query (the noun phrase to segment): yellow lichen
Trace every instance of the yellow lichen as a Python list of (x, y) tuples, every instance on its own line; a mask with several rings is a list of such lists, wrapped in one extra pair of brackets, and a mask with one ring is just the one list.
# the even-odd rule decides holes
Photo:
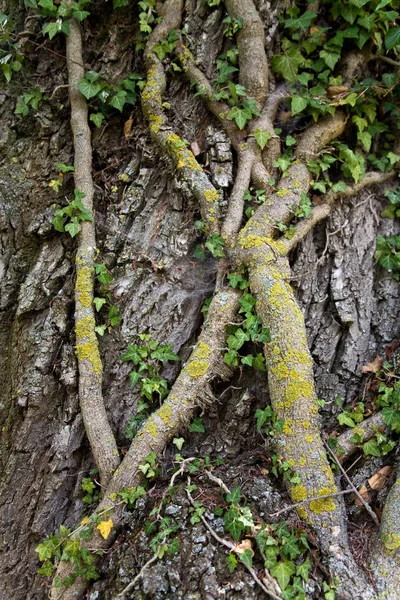
[(300, 377), (298, 379), (290, 382), (288, 384), (285, 391), (285, 395), (286, 403), (283, 405), (288, 408), (297, 400), (300, 398), (310, 398), (313, 393), (313, 384), (304, 379)]
[(83, 307), (87, 308), (91, 305), (92, 301), (93, 293), (93, 268), (86, 266), (81, 266), (77, 268), (77, 273), (76, 290), (79, 295), (79, 300)]
[(301, 519), (304, 521), (308, 521), (308, 515), (306, 509), (302, 507), (297, 507), (296, 510), (297, 513), (300, 519)]
[[(284, 434), (293, 434), (292, 424), (292, 420), (291, 419), (287, 419), (284, 423), (283, 428), (282, 430)], [(288, 461), (287, 461), (288, 463), (290, 462)]]
[(384, 545), (386, 549), (390, 550), (394, 550), (400, 547), (400, 536), (395, 533), (391, 533), (386, 535), (384, 535), (382, 540)]
[(209, 345), (202, 342), (200, 342), (196, 351), (193, 356), (198, 359), (204, 359), (209, 357), (210, 353), (210, 347)]
[(94, 341), (95, 335), (94, 329), (96, 325), (94, 317), (91, 315), (89, 315), (77, 321), (76, 326), (76, 336), (79, 341), (83, 338), (89, 338), (90, 341)]
[(157, 414), (164, 422), (164, 423), (170, 427), (174, 424), (170, 421), (171, 413), (172, 415), (172, 410), (171, 406), (167, 404), (163, 404), (158, 411)]
[(285, 188), (278, 188), (276, 195), (281, 198), (282, 198), (290, 194), (290, 190)]
[(197, 360), (197, 359), (190, 362), (187, 367), (187, 371), (188, 375), (194, 378), (197, 378), (203, 375), (207, 372), (208, 368), (208, 364), (206, 360)]
[(299, 179), (297, 179), (293, 181), (292, 186), (294, 189), (298, 189), (300, 187), (300, 183)]
[(307, 435), (306, 437), (305, 435), (305, 441), (308, 443), (313, 443), (314, 440), (312, 436), (311, 435)]
[(278, 362), (276, 366), (271, 367), (270, 371), (274, 374), (277, 380), (280, 380), (285, 379), (289, 377), (289, 370), (287, 366), (284, 362)]
[[(329, 512), (337, 510), (335, 504), (333, 497), (323, 498), (316, 500), (310, 501), (310, 510), (318, 514), (325, 512)], [(320, 489), (319, 494), (321, 496), (334, 493), (337, 490), (326, 487)]]
[(219, 196), (217, 190), (213, 189), (211, 190), (205, 190), (204, 192), (204, 196), (207, 202), (218, 202), (219, 198)]
[(290, 491), (292, 499), (295, 502), (299, 502), (303, 501), (307, 499), (307, 491), (304, 485), (298, 484), (297, 484), (292, 487)]
[(149, 119), (150, 123), (151, 123), (150, 128), (153, 133), (158, 133), (163, 122), (163, 120), (161, 116), (157, 115), (153, 114), (155, 115), (150, 115)]
[(156, 424), (154, 420), (154, 418), (150, 417), (145, 425), (144, 430), (147, 433), (153, 437), (156, 438), (158, 433), (158, 429)]
[(98, 375), (100, 375), (102, 371), (102, 364), (101, 359), (99, 353), (97, 342), (90, 341), (85, 343), (79, 344), (79, 342), (76, 346), (76, 354), (79, 360), (83, 360), (88, 359), (92, 365), (93, 371)]

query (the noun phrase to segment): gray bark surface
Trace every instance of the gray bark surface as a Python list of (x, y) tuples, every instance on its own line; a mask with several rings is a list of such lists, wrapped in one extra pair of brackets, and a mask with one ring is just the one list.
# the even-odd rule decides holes
[[(53, 203), (63, 204), (63, 196), (73, 188), (70, 180), (56, 199), (48, 186), (57, 162), (72, 163), (72, 149), (65, 95), (44, 104), (36, 118), (21, 119), (13, 114), (19, 89), (13, 86), (0, 96), (0, 450), (0, 600), (45, 600), (48, 585), (36, 577), (38, 563), (34, 548), (61, 524), (72, 527), (83, 517), (81, 482), (93, 465), (78, 405), (73, 326), (74, 243), (52, 229)], [(95, 171), (109, 169), (94, 181), (98, 247), (113, 276), (112, 293), (124, 321), (99, 342), (104, 368), (103, 392), (108, 416), (120, 449), (129, 447), (124, 434), (128, 419), (134, 414), (139, 395), (129, 387), (128, 366), (119, 359), (138, 333), (150, 333), (154, 340), (171, 343), (185, 362), (201, 323), (200, 306), (213, 292), (218, 265), (214, 259), (199, 261), (191, 258), (197, 234), (194, 222), (199, 215), (185, 188), (159, 156), (142, 121), (140, 109), (135, 107), (133, 136), (126, 141), (122, 133), (124, 118), (114, 117), (103, 133), (94, 132)], [(321, 223), (292, 255), (293, 284), (304, 313), (311, 352), (314, 359), (317, 393), (328, 402), (321, 412), (326, 429), (333, 429), (341, 405), (364, 397), (366, 378), (360, 370), (398, 336), (400, 311), (398, 283), (374, 264), (375, 237), (398, 232), (398, 224), (379, 216), (385, 202), (382, 190), (374, 189), (336, 207), (327, 223)], [(185, 434), (187, 455), (223, 455), (227, 464), (217, 472), (230, 488), (238, 484), (260, 517), (284, 507), (285, 500), (261, 475), (258, 456), (266, 451), (265, 442), (255, 431), (254, 411), (267, 401), (265, 376), (245, 374), (214, 392), (219, 401), (204, 418), (207, 434)], [(246, 572), (227, 573), (224, 549), (198, 524), (190, 526), (188, 501), (182, 490), (167, 509), (182, 526), (180, 554), (152, 565), (129, 598), (153, 600), (262, 598), (260, 591)], [(225, 190), (232, 182), (232, 155), (224, 134), (182, 81), (173, 81), (168, 92), (170, 123), (189, 142), (197, 141), (210, 160), (209, 169), (213, 182)], [(100, 566), (107, 578), (92, 585), (87, 599), (112, 600), (133, 578), (151, 555), (142, 528), (145, 515), (162, 493), (162, 483), (157, 483), (155, 492), (128, 514), (117, 541)], [(206, 21), (199, 1), (188, 33), (199, 37), (198, 57), (211, 75), (221, 32), (216, 10)], [(35, 72), (47, 80), (48, 90), (60, 83), (65, 67), (61, 58), (39, 53)], [(179, 371), (179, 363), (165, 368), (164, 375), (172, 384)], [(124, 58), (116, 55), (110, 67), (115, 72), (125, 70)], [(166, 449), (163, 468), (170, 468), (174, 450)], [(209, 517), (216, 532), (223, 535), (222, 520)], [(319, 594), (315, 583), (310, 581), (308, 594)], [(112, 22), (107, 43), (115, 46)]]

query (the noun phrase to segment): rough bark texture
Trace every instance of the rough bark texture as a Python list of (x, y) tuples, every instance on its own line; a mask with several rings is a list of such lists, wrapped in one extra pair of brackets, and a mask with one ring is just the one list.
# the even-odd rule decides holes
[[(13, 83), (0, 97), (1, 130), (0, 135), (0, 525), (0, 600), (45, 600), (49, 585), (36, 577), (38, 563), (34, 547), (61, 524), (72, 527), (84, 516), (80, 483), (94, 465), (79, 408), (74, 326), (74, 247), (72, 241), (55, 233), (51, 225), (54, 195), (48, 186), (58, 162), (72, 165), (73, 153), (66, 92), (61, 90), (53, 100), (44, 102), (35, 118), (22, 118), (13, 114), (22, 86)], [(114, 277), (112, 292), (123, 316), (123, 323), (99, 342), (103, 365), (103, 393), (107, 414), (120, 448), (128, 449), (124, 430), (138, 403), (138, 394), (129, 387), (128, 366), (118, 359), (139, 332), (150, 332), (153, 339), (172, 343), (184, 363), (188, 359), (201, 326), (200, 307), (214, 289), (218, 266), (215, 259), (193, 260), (192, 253), (197, 234), (193, 223), (200, 214), (186, 183), (176, 176), (155, 142), (156, 131), (149, 131), (139, 107), (133, 109), (135, 124), (129, 140), (122, 133), (127, 115), (112, 117), (106, 128), (93, 134), (97, 244)], [(362, 397), (366, 385), (360, 367), (374, 359), (397, 337), (400, 312), (398, 284), (374, 264), (375, 237), (395, 232), (397, 224), (379, 217), (384, 202), (382, 189), (373, 188), (332, 207), (329, 220), (318, 225), (290, 255), (290, 265), (280, 256), (281, 271), (291, 283), (304, 317), (308, 340), (300, 336), (309, 368), (307, 341), (314, 367), (316, 394), (327, 402), (321, 413), (324, 429), (334, 429), (339, 406)], [(186, 434), (185, 455), (224, 455), (226, 463), (218, 473), (232, 487), (240, 484), (255, 513), (265, 517), (284, 507), (285, 500), (264, 476), (261, 455), (269, 450), (255, 430), (254, 411), (269, 401), (266, 376), (245, 373), (228, 384), (214, 384), (212, 406), (203, 418), (207, 434)], [(168, 509), (182, 527), (179, 555), (153, 564), (126, 598), (157, 600), (217, 598), (223, 594), (230, 599), (264, 597), (244, 569), (228, 575), (224, 550), (200, 524), (191, 525), (187, 496), (179, 491)], [(182, 79), (172, 79), (163, 98), (172, 105), (168, 113), (169, 126), (190, 142), (197, 142), (207, 157), (211, 183), (224, 192), (232, 183), (232, 152), (225, 133)], [(86, 598), (110, 600), (132, 580), (151, 554), (141, 525), (161, 493), (161, 484), (138, 503), (134, 513), (121, 513), (116, 543), (101, 563), (102, 580), (93, 584)], [(117, 40), (121, 16), (94, 15), (93, 30), (102, 35), (85, 37), (89, 63), (113, 75), (146, 68), (136, 63), (127, 38)], [(207, 75), (212, 78), (214, 59), (220, 52), (221, 10), (210, 13), (204, 3), (190, 0), (186, 32), (198, 40), (197, 57)], [(30, 48), (34, 66), (27, 68), (26, 80), (40, 79), (49, 96), (56, 85), (67, 83), (66, 62), (59, 56)], [(377, 547), (389, 569), (397, 558), (377, 541)], [(267, 27), (272, 24), (267, 2), (255, 3)], [(165, 368), (164, 375), (172, 383), (180, 370), (178, 364)], [(274, 328), (273, 303), (266, 301), (265, 320)], [(171, 466), (174, 450), (167, 448), (162, 463), (165, 473)], [(286, 279), (280, 282), (289, 306), (295, 301)], [(63, 206), (65, 194), (74, 188), (68, 178), (56, 201)], [(286, 419), (302, 419), (293, 407), (283, 407)], [(316, 582), (311, 581), (306, 593), (315, 598), (321, 597)], [(368, 461), (359, 485), (372, 473), (376, 463)], [(223, 536), (222, 520), (213, 518), (213, 529)], [(390, 500), (398, 506), (398, 485), (392, 488)], [(126, 10), (124, 25), (131, 28), (134, 16)], [(311, 493), (327, 486), (309, 481)], [(294, 443), (293, 460), (310, 460), (298, 454)], [(237, 226), (234, 221), (226, 236), (236, 235)], [(253, 275), (254, 289), (264, 272)], [(238, 2), (227, 2), (227, 9), (234, 11)], [(317, 414), (309, 429), (315, 434)], [(211, 483), (201, 480), (202, 487), (208, 491)], [(389, 580), (388, 599), (395, 584)]]

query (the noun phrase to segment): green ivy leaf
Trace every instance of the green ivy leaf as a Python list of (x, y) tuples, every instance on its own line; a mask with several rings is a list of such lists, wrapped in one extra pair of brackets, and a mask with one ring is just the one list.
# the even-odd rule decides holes
[(204, 425), (203, 425), (201, 417), (196, 417), (190, 425), (189, 427), (189, 431), (192, 432), (204, 433), (205, 431)]
[(336, 64), (340, 58), (340, 53), (325, 50), (321, 50), (320, 52), (320, 56), (324, 61), (327, 66), (332, 70), (333, 70)]
[(295, 83), (299, 67), (303, 64), (304, 58), (298, 50), (293, 50), (283, 55), (277, 55), (272, 57), (271, 63), (273, 72), (280, 73), (285, 79), (291, 83)]
[(306, 108), (308, 103), (306, 99), (295, 94), (295, 95), (292, 96), (291, 105), (291, 109), (292, 115), (295, 115), (301, 112)]
[(260, 353), (258, 353), (253, 362), (253, 367), (259, 370), (264, 372), (266, 371), (265, 362), (264, 356)]
[(97, 312), (99, 312), (104, 304), (106, 304), (106, 300), (105, 298), (95, 297), (93, 301)]
[(286, 28), (295, 29), (300, 29), (304, 31), (309, 28), (312, 21), (318, 15), (314, 12), (310, 11), (307, 11), (298, 17), (293, 19), (287, 19), (284, 23)]
[(249, 568), (253, 566), (252, 565), (253, 551), (252, 550), (248, 548), (249, 549), (244, 550), (244, 552), (240, 552), (238, 555), (240, 560), (243, 564)]
[(388, 51), (399, 45), (400, 45), (400, 27), (396, 27), (398, 28), (393, 28), (388, 31), (385, 37), (385, 44), (386, 48)]
[(264, 130), (256, 129), (254, 132), (254, 136), (257, 142), (261, 149), (262, 150), (263, 150), (268, 142), (272, 137), (272, 136), (268, 131)]
[(104, 119), (104, 115), (103, 115), (100, 113), (94, 113), (92, 114), (91, 114), (89, 119), (94, 123), (96, 127), (100, 128), (102, 123)]
[(362, 448), (365, 455), (369, 455), (377, 457), (381, 457), (381, 451), (378, 443), (374, 440), (369, 440), (369, 441), (363, 444)]
[(343, 413), (339, 415), (338, 416), (337, 418), (340, 425), (346, 425), (353, 428), (354, 426), (355, 428), (355, 423), (353, 419), (347, 414), (349, 413)]
[(240, 502), (241, 491), (240, 487), (236, 487), (232, 489), (230, 493), (226, 495), (226, 501), (232, 504), (234, 504), (238, 505)]
[(94, 97), (101, 91), (102, 87), (100, 83), (96, 81), (92, 82), (85, 78), (83, 78), (78, 84), (78, 88), (84, 97), (88, 100)]
[(382, 409), (383, 417), (386, 424), (391, 427), (391, 430), (397, 432), (395, 433), (400, 433), (400, 412), (391, 407), (386, 407)]
[(113, 96), (110, 100), (110, 105), (112, 106), (121, 112), (122, 112), (124, 106), (126, 102), (127, 94), (127, 92), (121, 89), (118, 93)]
[(73, 239), (78, 233), (79, 231), (79, 223), (74, 217), (74, 220), (73, 220), (65, 225), (65, 231), (67, 231)]
[(295, 564), (291, 561), (286, 561), (284, 562), (280, 562), (275, 565), (271, 567), (271, 575), (276, 578), (283, 592), (288, 585), (291, 577), (296, 571)]
[(234, 554), (232, 553), (230, 553), (227, 557), (227, 565), (228, 569), (231, 574), (235, 571), (237, 564), (237, 560)]

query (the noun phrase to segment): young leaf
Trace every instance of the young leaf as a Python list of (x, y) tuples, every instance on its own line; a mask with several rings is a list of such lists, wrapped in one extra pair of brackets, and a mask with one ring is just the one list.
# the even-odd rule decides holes
[(204, 433), (205, 431), (204, 424), (203, 426), (201, 417), (197, 417), (197, 419), (196, 417), (190, 425), (189, 428), (190, 433), (191, 432), (195, 432)]
[(100, 83), (95, 81), (95, 82), (88, 81), (88, 79), (84, 78), (78, 83), (78, 88), (84, 97), (88, 100), (97, 95), (101, 91), (102, 87)]
[(272, 137), (270, 133), (268, 131), (264, 130), (256, 129), (254, 132), (254, 136), (257, 142), (261, 149), (262, 151), (266, 145), (271, 138)]
[(292, 115), (295, 115), (301, 112), (306, 108), (308, 103), (306, 99), (299, 96), (295, 94), (295, 95), (292, 96), (291, 105), (291, 109)]
[(388, 51), (399, 45), (400, 45), (400, 27), (396, 27), (398, 28), (393, 28), (388, 31), (385, 37), (385, 44), (386, 48)]
[(271, 567), (271, 575), (276, 578), (282, 590), (284, 590), (288, 585), (290, 581), (291, 576), (296, 572), (296, 567), (292, 561), (288, 561), (284, 562), (280, 562), (275, 565)]

